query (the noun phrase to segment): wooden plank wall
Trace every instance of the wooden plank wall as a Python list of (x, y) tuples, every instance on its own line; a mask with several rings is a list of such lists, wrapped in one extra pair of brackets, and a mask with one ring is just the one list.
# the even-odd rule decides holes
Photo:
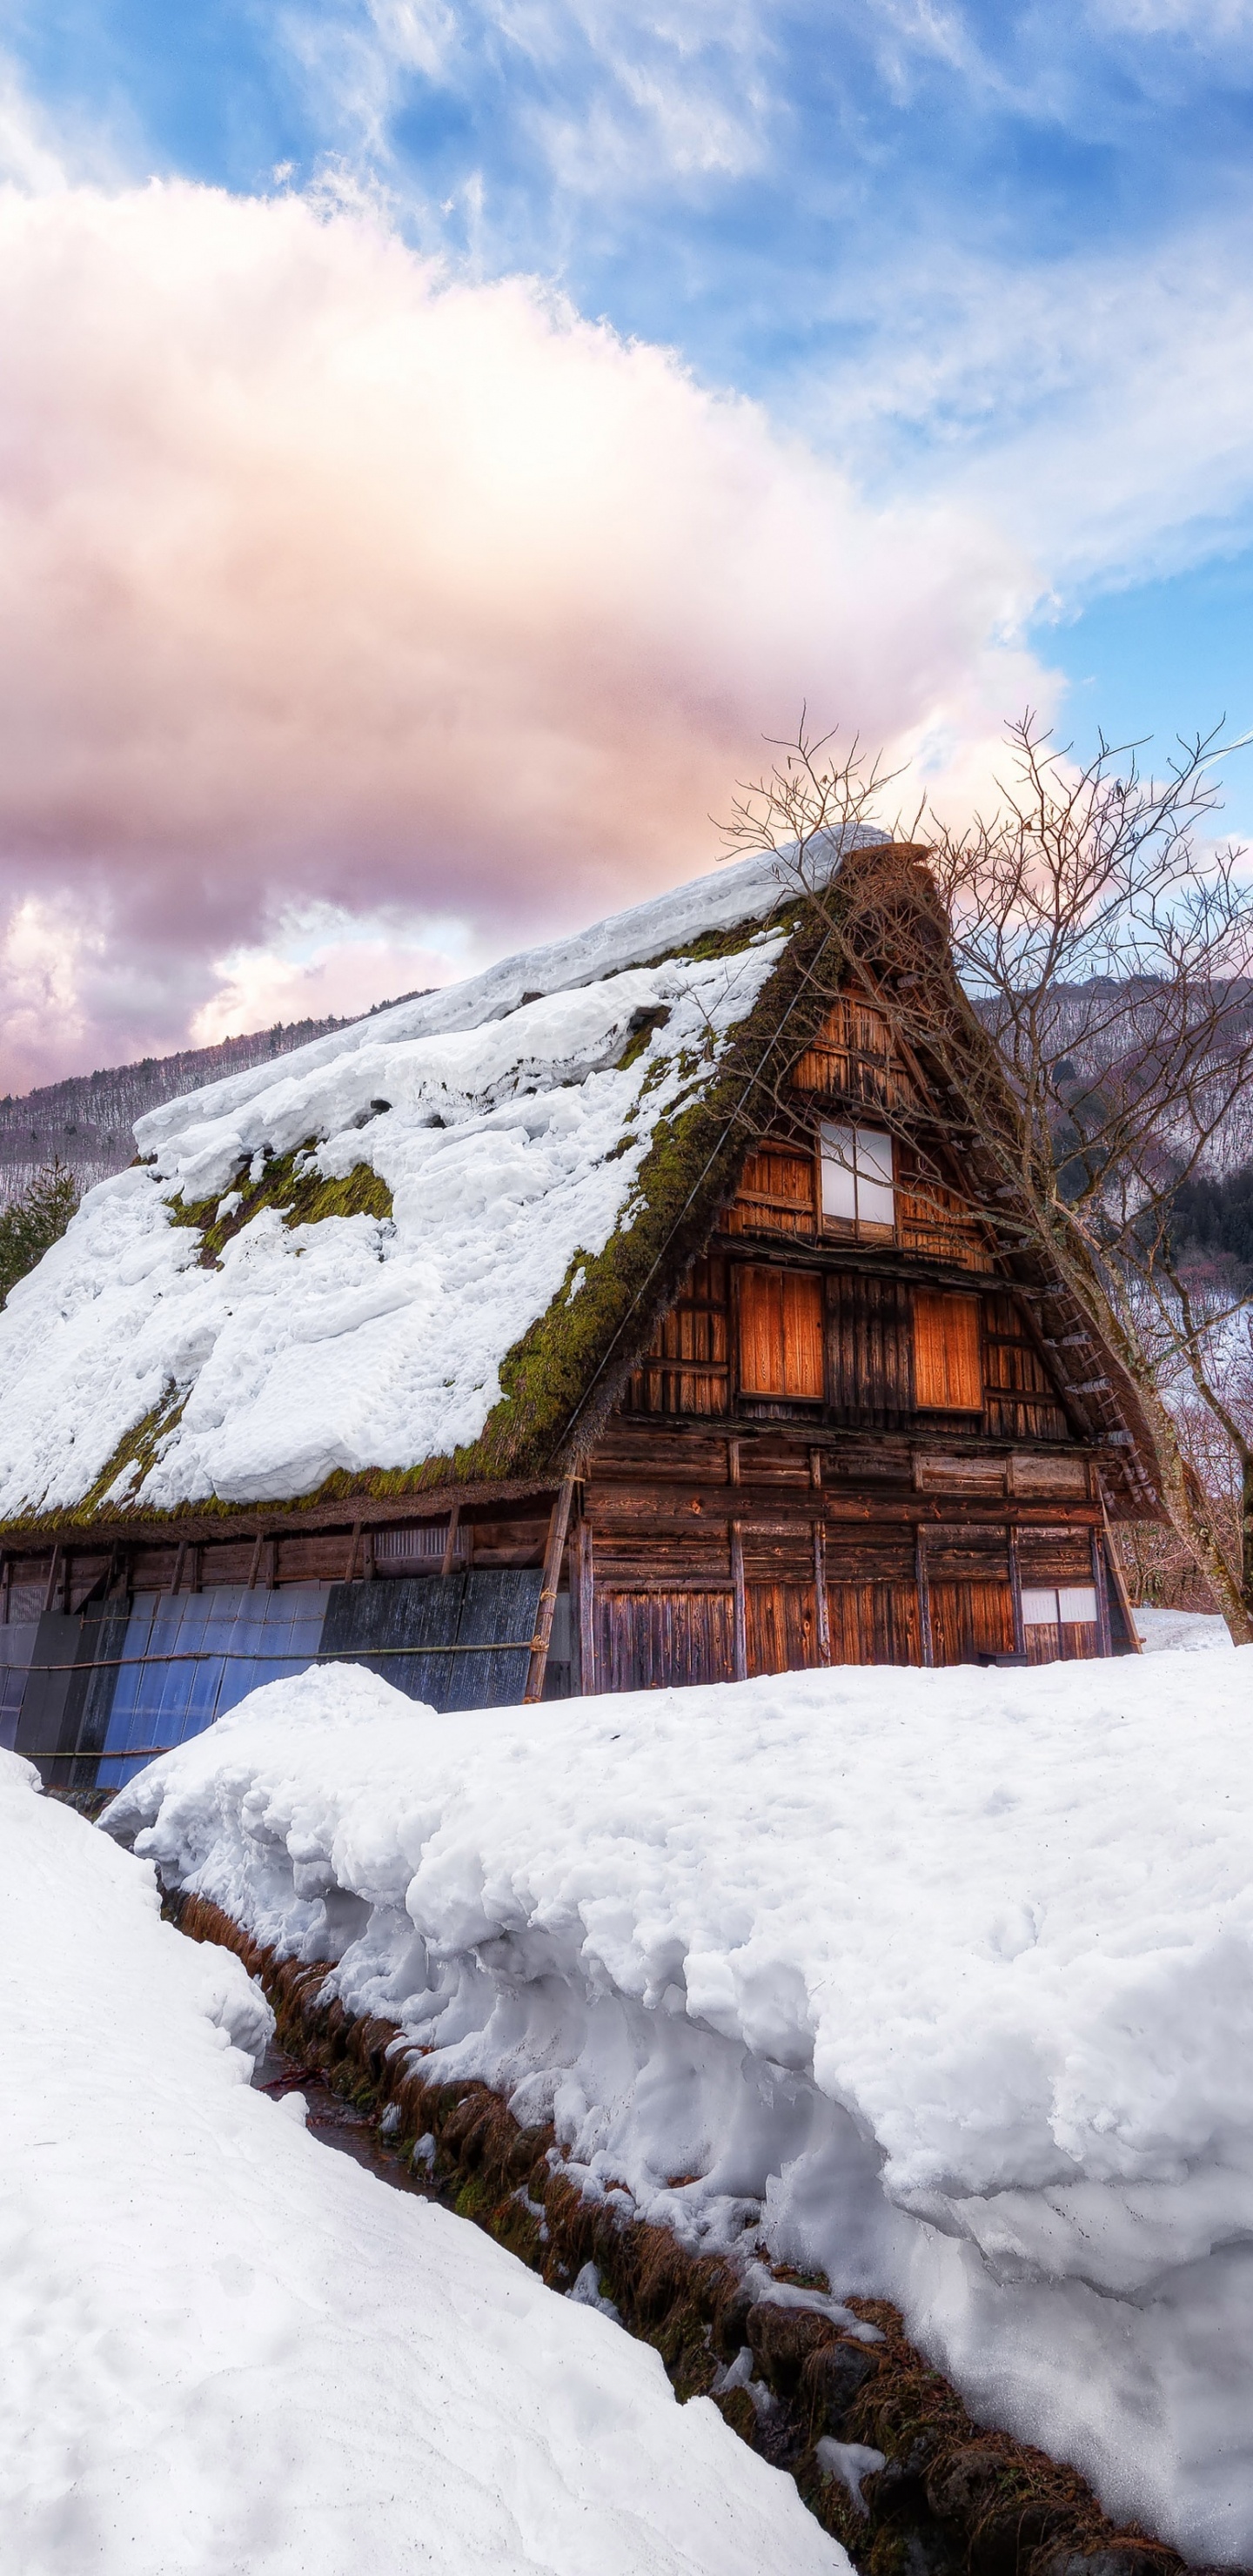
[(714, 1252), (694, 1265), (621, 1399), (624, 1414), (722, 1417), (739, 1410), (781, 1418), (780, 1407), (822, 1405), (824, 1420), (851, 1427), (971, 1432), (999, 1441), (1065, 1443), (1070, 1429), (1016, 1298), (1008, 1290), (943, 1288), (874, 1268), (796, 1269), (753, 1260), (746, 1247), (742, 1258)]

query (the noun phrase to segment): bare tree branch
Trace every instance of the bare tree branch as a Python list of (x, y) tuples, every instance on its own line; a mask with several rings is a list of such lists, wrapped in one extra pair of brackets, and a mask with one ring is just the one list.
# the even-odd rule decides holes
[[(1178, 743), (1161, 778), (1141, 770), (1141, 745), (1105, 743), (1081, 765), (1027, 713), (1007, 730), (1008, 758), (991, 810), (957, 831), (922, 809), (888, 861), (859, 858), (855, 839), (899, 773), (801, 725), (765, 776), (741, 788), (724, 831), (730, 849), (768, 850), (824, 926), (818, 981), (831, 1000), (855, 987), (874, 992), (902, 1063), (925, 1062), (927, 1082), (876, 1101), (876, 1115), (903, 1140), (941, 1221), (955, 1185), (1003, 1253), (1039, 1249), (1134, 1383), (1157, 1446), (1165, 1507), (1240, 1641), (1253, 1641), (1253, 1418), (1222, 1380), (1223, 1333), (1240, 1312), (1241, 1292), (1197, 1302), (1178, 1256), (1176, 1202), (1181, 1184), (1239, 1158), (1253, 1099), (1253, 885), (1244, 851), (1208, 841), (1221, 729)], [(1243, 1497), (1234, 1519), (1190, 1460), (1179, 1391), (1184, 1384), (1236, 1463)], [(926, 1114), (925, 1091), (944, 1103), (943, 1128)], [(834, 876), (828, 858), (835, 834), (846, 852)], [(779, 1082), (780, 1119), (795, 1115)]]

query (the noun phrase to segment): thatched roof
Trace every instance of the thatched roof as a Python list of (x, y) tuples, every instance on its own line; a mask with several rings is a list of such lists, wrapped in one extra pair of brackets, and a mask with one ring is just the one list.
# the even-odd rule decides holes
[(801, 953), (813, 930), (777, 862), (753, 859), (718, 871), (595, 927), (155, 1110), (135, 1128), (142, 1162), (91, 1191), (70, 1228), (0, 1314), (0, 1529), (78, 1530), (357, 1496), (388, 1498), (472, 1482), (517, 1483), (551, 1471), (567, 1418), (630, 1314), (645, 1329), (675, 1268), (704, 1235), (747, 1141), (739, 1112), (780, 1023), (797, 1005)]
[[(828, 931), (787, 864), (760, 858), (718, 871), (597, 926), (153, 1111), (135, 1129), (142, 1161), (90, 1192), (72, 1226), (0, 1314), (0, 1536), (135, 1530), (163, 1521), (201, 1530), (250, 1510), (322, 1519), (357, 1502), (389, 1514), (417, 1495), (536, 1488), (580, 1460), (620, 1382), (734, 1187), (752, 1134), (768, 1124), (780, 1076), (813, 1032), (826, 978), (811, 971)], [(1108, 1399), (1089, 1412), (1094, 1434), (1123, 1449), (1129, 1507), (1151, 1479), (1152, 1453), (1130, 1387), (1108, 1369)], [(821, 864), (827, 883), (839, 886), (840, 851), (832, 845)], [(1031, 1287), (1050, 1284), (1032, 1260), (1013, 1265)]]

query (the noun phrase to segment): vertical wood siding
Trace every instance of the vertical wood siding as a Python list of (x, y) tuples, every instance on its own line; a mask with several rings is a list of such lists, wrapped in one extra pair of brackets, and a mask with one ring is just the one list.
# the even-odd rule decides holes
[(955, 1582), (931, 1580), (930, 1597), (935, 1665), (954, 1665), (986, 1655), (1011, 1655), (1014, 1651), (1014, 1624), (1012, 1596), (1008, 1582), (968, 1580)]
[(825, 1393), (823, 1280), (821, 1274), (744, 1265), (738, 1279), (739, 1384), (747, 1395), (822, 1401)]
[(816, 1164), (813, 1149), (783, 1144), (765, 1144), (748, 1156), (734, 1200), (724, 1218), (728, 1233), (765, 1232), (792, 1238), (814, 1239), (817, 1229)]
[(625, 1691), (731, 1680), (733, 1672), (733, 1606), (729, 1588), (709, 1592), (601, 1591), (596, 1604), (596, 1683), (600, 1691)]
[(728, 1263), (723, 1256), (697, 1260), (683, 1285), (674, 1305), (658, 1325), (643, 1364), (632, 1373), (623, 1401), (625, 1411), (670, 1415), (717, 1416), (729, 1410), (729, 1338)]
[(991, 1272), (994, 1258), (983, 1230), (955, 1190), (938, 1176), (935, 1157), (905, 1143), (897, 1144), (897, 1238), (900, 1250), (977, 1272)]
[(980, 1413), (983, 1408), (983, 1380), (980, 1303), (975, 1297), (920, 1287), (913, 1292), (915, 1401), (919, 1409)]
[(994, 1436), (1059, 1441), (1068, 1437), (1066, 1416), (1014, 1298), (1000, 1292), (985, 1298), (985, 1371), (989, 1430)]
[(866, 1582), (829, 1586), (828, 1596), (833, 1661), (842, 1664), (920, 1665), (922, 1661), (919, 1606), (916, 1588), (910, 1583)]
[(884, 1015), (859, 997), (844, 994), (829, 1011), (813, 1045), (803, 1053), (792, 1071), (792, 1085), (795, 1090), (822, 1098), (843, 1098), (861, 1107), (897, 1110), (916, 1105), (918, 1095), (911, 1077), (897, 1054)]
[(849, 1423), (868, 1422), (876, 1427), (893, 1428), (915, 1408), (911, 1312), (912, 1290), (907, 1282), (854, 1273), (831, 1273), (827, 1280), (827, 1323), (830, 1378), (830, 1400), (836, 1419)]

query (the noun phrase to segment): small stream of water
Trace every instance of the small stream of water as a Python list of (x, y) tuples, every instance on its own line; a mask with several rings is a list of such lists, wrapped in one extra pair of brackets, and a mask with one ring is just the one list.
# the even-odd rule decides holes
[(396, 2152), (380, 2134), (378, 2123), (343, 2098), (327, 2081), (321, 2071), (301, 2063), (272, 2040), (254, 2066), (251, 2086), (275, 2101), (296, 2092), (306, 2099), (308, 2132), (393, 2187), (430, 2200), (446, 2202), (448, 2196)]

